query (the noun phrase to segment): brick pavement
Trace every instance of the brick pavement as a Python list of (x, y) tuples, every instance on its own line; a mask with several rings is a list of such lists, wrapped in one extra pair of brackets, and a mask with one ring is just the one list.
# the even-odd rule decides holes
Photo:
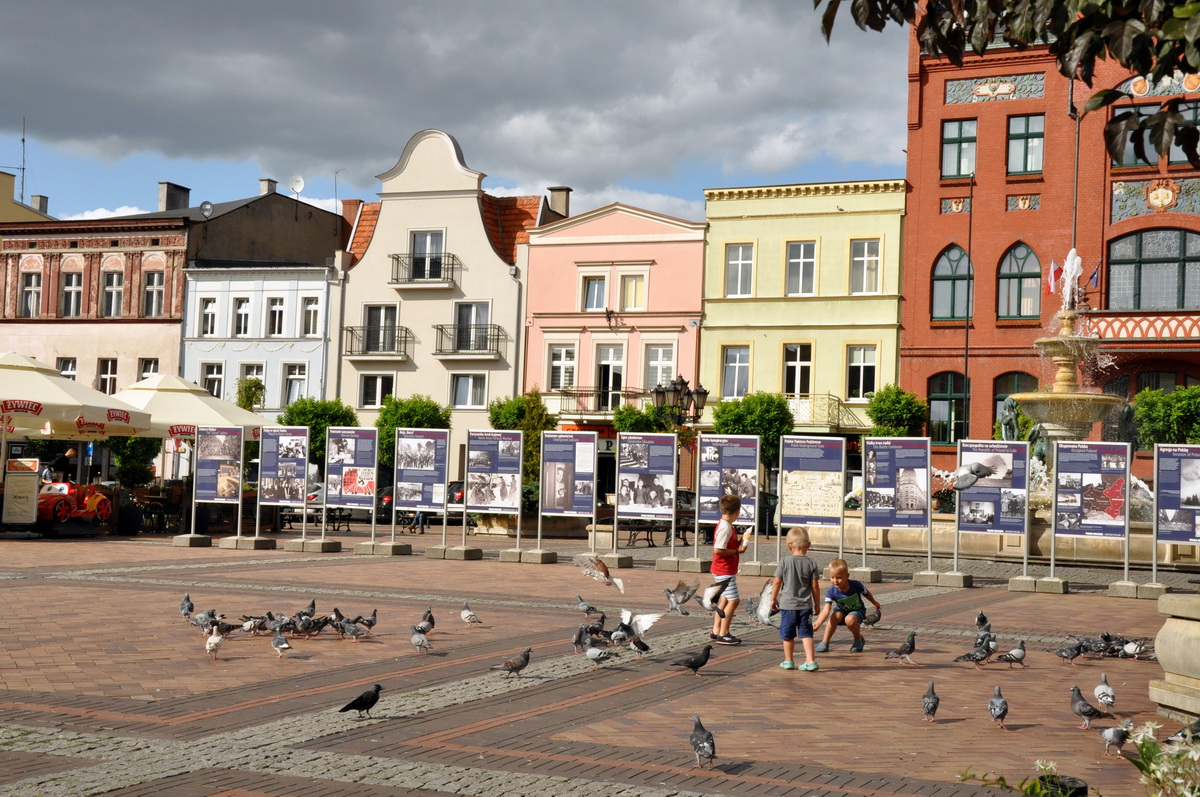
[[(598, 783), (617, 794), (973, 794), (987, 791), (954, 782), (965, 767), (1025, 778), (1036, 758), (1049, 758), (1105, 794), (1136, 793), (1136, 772), (1128, 762), (1104, 758), (1098, 733), (1078, 730), (1067, 699), (1072, 683), (1089, 693), (1103, 670), (1118, 691), (1118, 705), (1139, 723), (1154, 717), (1146, 684), (1162, 671), (1152, 662), (1113, 660), (1064, 667), (1045, 649), (1058, 647), (1065, 632), (1153, 636), (1160, 625), (1153, 602), (1112, 599), (1092, 591), (1059, 596), (1010, 593), (993, 585), (969, 590), (915, 589), (900, 577), (876, 586), (886, 609), (863, 654), (851, 654), (840, 635), (816, 674), (781, 671), (775, 631), (738, 625), (744, 646), (718, 649), (700, 679), (666, 665), (673, 653), (697, 648), (708, 630), (705, 615), (663, 618), (649, 633), (653, 654), (638, 662), (629, 652), (596, 671), (572, 653), (568, 638), (580, 618), (570, 597), (579, 592), (605, 610), (661, 611), (672, 574), (653, 572), (647, 560), (664, 549), (638, 549), (639, 566), (626, 572), (627, 596), (582, 578), (570, 564), (551, 566), (293, 553), (171, 548), (163, 536), (128, 539), (0, 542), (0, 792), (18, 794), (225, 794), (594, 793)], [(336, 605), (348, 614), (381, 611), (375, 634), (358, 644), (329, 636), (296, 640), (290, 656), (277, 661), (266, 637), (230, 636), (217, 663), (204, 656), (202, 635), (181, 621), (175, 608), (186, 589), (200, 609), (212, 606), (232, 617), (269, 610), (294, 612), (315, 596), (319, 612)], [(1017, 671), (989, 665), (982, 673), (950, 660), (971, 646), (971, 620), (982, 607), (1006, 645), (1029, 639), (1031, 668)], [(718, 769), (694, 772), (686, 739), (695, 712), (717, 736)], [(386, 687), (374, 722), (332, 710), (376, 681)], [(407, 628), (432, 604), (438, 622), (430, 656), (415, 656)], [(535, 650), (528, 678), (505, 678), (486, 669), (527, 645)], [(918, 667), (905, 667), (881, 657), (911, 629), (918, 630)], [(993, 727), (984, 709), (996, 683), (1012, 703), (1009, 732)], [(943, 699), (938, 724), (921, 723), (920, 696), (931, 678)], [(486, 623), (467, 629), (457, 617), (465, 597)], [(471, 538), (493, 555), (510, 540)], [(1003, 578), (1004, 565), (983, 567), (986, 578)], [(755, 594), (763, 579), (746, 578), (742, 591)], [(1112, 573), (1084, 570), (1100, 583)], [(556, 544), (565, 554), (583, 545)]]

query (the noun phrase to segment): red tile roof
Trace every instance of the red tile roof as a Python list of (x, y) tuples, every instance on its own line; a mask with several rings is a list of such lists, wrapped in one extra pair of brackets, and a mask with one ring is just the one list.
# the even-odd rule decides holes
[(528, 241), (528, 230), (538, 224), (543, 201), (541, 196), (495, 197), (487, 194), (481, 194), (481, 214), (492, 245), (498, 256), (505, 262), (511, 264), (516, 262), (517, 245)]
[(351, 240), (348, 248), (352, 256), (349, 267), (353, 267), (364, 255), (367, 248), (370, 243), (377, 224), (380, 210), (381, 202), (363, 203), (356, 224), (353, 218), (349, 219), (354, 226)]

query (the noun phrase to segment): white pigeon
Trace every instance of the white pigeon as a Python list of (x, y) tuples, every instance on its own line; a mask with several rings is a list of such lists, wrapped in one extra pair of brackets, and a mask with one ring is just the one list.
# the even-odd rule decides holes
[(410, 641), (416, 649), (417, 654), (425, 654), (431, 649), (431, 645), (425, 633), (421, 630), (419, 626), (413, 626)]
[(460, 615), (461, 619), (468, 625), (468, 627), (474, 624), (482, 624), (482, 620), (470, 609), (467, 601), (464, 601), (463, 609), (461, 610)]
[(627, 641), (631, 641), (642, 638), (645, 632), (664, 616), (662, 613), (634, 615), (628, 610), (623, 609), (621, 612), (621, 623), (633, 630), (627, 632)]
[(214, 625), (211, 631), (211, 635), (206, 639), (205, 646), (206, 651), (212, 660), (217, 660), (217, 653), (223, 641), (223, 638), (218, 627)]
[(757, 605), (756, 618), (757, 622), (762, 625), (775, 625), (770, 621), (773, 614), (771, 610), (771, 601), (773, 589), (773, 580), (769, 579), (764, 585), (759, 597)]
[(981, 462), (973, 462), (961, 466), (952, 473), (954, 479), (953, 490), (960, 491), (969, 489), (981, 478), (986, 478), (994, 475), (994, 469)]
[(271, 642), (272, 649), (276, 651), (278, 658), (283, 658), (285, 650), (291, 650), (291, 646), (281, 632), (277, 631)]
[(596, 553), (581, 553), (574, 556), (573, 562), (582, 569), (583, 574), (607, 586), (614, 586), (624, 595), (623, 580), (612, 576), (606, 563)]
[(584, 652), (587, 658), (593, 663), (594, 667), (598, 667), (600, 662), (604, 661), (610, 658), (612, 654), (608, 649), (595, 647), (592, 643), (591, 636), (585, 636), (584, 643), (585, 647)]
[(1102, 730), (1100, 733), (1105, 742), (1105, 749), (1104, 756), (1110, 756), (1110, 747), (1115, 746), (1117, 749), (1117, 755), (1122, 756), (1121, 748), (1130, 739), (1132, 724), (1132, 720), (1126, 718), (1120, 725)]
[(1103, 709), (1107, 709), (1112, 708), (1115, 703), (1115, 692), (1107, 680), (1106, 673), (1101, 673), (1100, 682), (1094, 689), (1094, 694)]
[(714, 583), (705, 588), (702, 593), (695, 595), (694, 598), (705, 610), (716, 614), (722, 618), (726, 617), (724, 611), (717, 606), (721, 595), (728, 584), (728, 580), (723, 580)]

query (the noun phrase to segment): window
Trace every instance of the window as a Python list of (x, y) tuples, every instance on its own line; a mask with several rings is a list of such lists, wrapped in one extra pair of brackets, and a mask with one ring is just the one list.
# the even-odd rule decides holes
[(451, 405), (456, 408), (469, 409), (482, 409), (486, 407), (486, 376), (482, 374), (452, 374), (451, 379)]
[(856, 345), (847, 347), (847, 399), (865, 399), (875, 391), (876, 375), (876, 347), (872, 345)]
[(645, 281), (645, 275), (626, 275), (621, 277), (621, 311), (634, 311), (646, 309)]
[(748, 346), (727, 346), (722, 349), (722, 391), (720, 396), (724, 399), (735, 399), (743, 397), (748, 390), (750, 354)]
[(306, 297), (302, 299), (303, 309), (303, 333), (305, 337), (317, 337), (321, 335), (319, 305), (319, 299), (316, 297)]
[(201, 366), (202, 381), (201, 385), (208, 393), (217, 398), (223, 398), (223, 363), (206, 363)]
[(974, 303), (971, 294), (973, 270), (965, 251), (960, 247), (954, 245), (945, 250), (938, 258), (933, 273), (932, 317), (936, 320), (966, 319)]
[(111, 318), (116, 318), (121, 316), (123, 300), (123, 272), (104, 272), (103, 277), (103, 293), (101, 311), (102, 317)]
[(443, 231), (420, 231), (412, 233), (412, 279), (429, 279), (436, 280), (443, 278)]
[(786, 344), (784, 348), (784, 378), (783, 393), (794, 395), (805, 395), (810, 393), (812, 362), (812, 344)]
[(143, 273), (144, 283), (143, 306), (143, 317), (150, 318), (163, 317), (164, 305), (165, 273), (161, 271), (148, 271)]
[(238, 297), (233, 299), (234, 315), (234, 324), (233, 337), (247, 337), (250, 335), (251, 323), (251, 317), (250, 298)]
[(574, 345), (552, 345), (549, 350), (549, 377), (548, 382), (550, 390), (559, 390), (575, 386), (575, 375), (576, 351)]
[(56, 363), (56, 367), (61, 376), (73, 380), (77, 378), (77, 358), (57, 358)]
[(117, 389), (117, 374), (118, 360), (104, 358), (98, 360), (97, 371), (97, 390), (108, 395), (114, 394)]
[(815, 291), (815, 241), (802, 241), (788, 243), (788, 252), (786, 282), (786, 291), (788, 296), (813, 295)]
[(951, 444), (965, 437), (965, 430), (967, 417), (967, 400), (966, 381), (962, 374), (953, 372), (942, 372), (931, 377), (928, 383), (929, 419), (929, 436), (934, 444)]
[(954, 121), (944, 121), (942, 127), (942, 163), (941, 174), (942, 178), (957, 178), (971, 176), (975, 170), (975, 157), (977, 120), (956, 120)]
[(725, 297), (747, 297), (751, 295), (753, 260), (753, 244), (734, 244), (726, 246), (725, 271)]
[(851, 240), (851, 259), (850, 294), (867, 294), (879, 292), (880, 242), (876, 239)]
[(141, 358), (139, 361), (139, 379), (146, 379), (159, 373), (159, 362), (158, 358)]
[(489, 325), (489, 305), (485, 302), (469, 302), (456, 304), (456, 332), (455, 351), (487, 351), (489, 343), (488, 339)]
[(1039, 115), (1009, 117), (1008, 123), (1008, 162), (1007, 166), (1009, 174), (1030, 174), (1041, 173), (1043, 169), (1044, 135), (1044, 115)]
[(390, 375), (363, 375), (361, 381), (360, 406), (364, 408), (375, 408), (382, 407), (386, 396), (393, 395), (394, 385), (394, 377)]
[(998, 318), (1039, 318), (1042, 272), (1039, 259), (1029, 247), (1022, 243), (1018, 243), (1009, 249), (1002, 259), (999, 271), (998, 304)]
[[(1138, 158), (1133, 143), (1133, 134), (1131, 133), (1127, 138), (1122, 158), (1118, 161), (1113, 159), (1112, 166), (1152, 166), (1158, 164), (1158, 157), (1152, 144), (1144, 136), (1145, 150), (1146, 157), (1150, 159), (1149, 163)], [(1119, 110), (1115, 109), (1114, 114), (1127, 112), (1132, 110), (1143, 120), (1151, 116), (1158, 111), (1159, 105), (1140, 105), (1132, 109), (1127, 106), (1122, 106)]]
[(397, 347), (397, 318), (398, 310), (396, 305), (369, 305), (364, 308), (365, 323), (364, 336), (364, 353), (394, 352)]
[[(1179, 103), (1178, 112), (1183, 117), (1185, 126), (1195, 126), (1200, 123), (1200, 102), (1192, 101)], [(1168, 156), (1169, 164), (1183, 164), (1188, 162), (1182, 147), (1177, 143), (1172, 143)]]
[(1135, 394), (1147, 390), (1159, 390), (1165, 393), (1172, 393), (1177, 387), (1177, 376), (1176, 372), (1147, 371), (1138, 374), (1136, 383), (1137, 387)]
[(999, 419), (1002, 413), (1004, 401), (1011, 395), (1028, 392), (1035, 392), (1038, 388), (1038, 378), (1032, 375), (1022, 372), (1010, 372), (996, 377), (993, 384), (994, 406), (994, 415), (993, 420)]
[(265, 373), (264, 365), (260, 363), (245, 363), (241, 365), (241, 380), (256, 379), (262, 381)]
[(279, 337), (284, 335), (284, 299), (281, 297), (272, 297), (268, 299), (267, 332), (267, 337)]
[(583, 281), (583, 294), (584, 298), (583, 307), (584, 311), (604, 311), (607, 306), (606, 301), (605, 278), (601, 277), (586, 277)]
[(82, 313), (82, 286), (83, 274), (78, 272), (62, 272), (62, 318), (79, 318)]
[(642, 389), (649, 390), (659, 385), (669, 385), (675, 373), (674, 352), (674, 345), (653, 344), (646, 346), (645, 355), (645, 379)]
[(596, 361), (597, 365), (596, 378), (596, 390), (597, 411), (611, 411), (622, 403), (623, 375), (624, 361), (623, 357), (624, 347), (620, 345), (606, 344), (597, 347)]
[(21, 299), (20, 316), (26, 318), (37, 318), (41, 312), (42, 273), (25, 272), (21, 276)]
[(284, 370), (284, 397), (285, 407), (291, 404), (306, 395), (307, 368), (306, 364), (286, 364)]
[(1108, 310), (1200, 310), (1200, 234), (1179, 229), (1152, 229), (1127, 235), (1110, 243), (1108, 273)]
[(205, 337), (211, 337), (216, 335), (217, 323), (217, 300), (214, 298), (200, 298), (200, 336)]

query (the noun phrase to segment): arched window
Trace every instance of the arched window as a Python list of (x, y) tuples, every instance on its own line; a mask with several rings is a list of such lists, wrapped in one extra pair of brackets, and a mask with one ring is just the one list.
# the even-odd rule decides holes
[(1017, 243), (1006, 252), (1000, 263), (998, 293), (998, 318), (1040, 318), (1041, 265), (1038, 258), (1031, 248), (1023, 243)]
[(933, 292), (932, 313), (933, 319), (966, 319), (973, 306), (972, 286), (973, 269), (967, 254), (962, 248), (955, 245), (948, 248), (939, 256), (933, 271)]
[(1134, 233), (1112, 241), (1109, 246), (1108, 281), (1108, 310), (1200, 310), (1200, 234), (1180, 229), (1154, 229)]
[(968, 417), (968, 393), (967, 384), (963, 374), (955, 372), (942, 372), (931, 376), (928, 382), (929, 424), (929, 436), (934, 444), (952, 444), (965, 437), (966, 421)]
[(1022, 372), (1008, 372), (995, 378), (993, 387), (994, 397), (994, 421), (1000, 417), (1003, 403), (1009, 395), (1028, 392), (1035, 392), (1038, 388), (1038, 378), (1032, 375)]

